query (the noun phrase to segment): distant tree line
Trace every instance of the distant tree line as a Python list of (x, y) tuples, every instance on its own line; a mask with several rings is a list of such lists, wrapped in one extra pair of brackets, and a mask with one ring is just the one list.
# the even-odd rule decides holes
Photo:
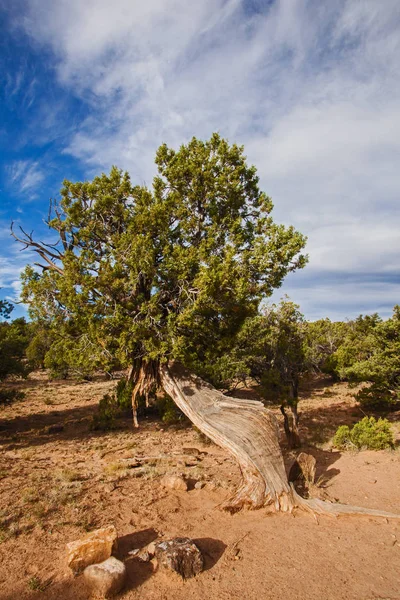
[[(400, 404), (400, 307), (396, 305), (390, 318), (384, 320), (377, 314), (360, 316), (353, 320), (334, 322), (327, 318), (311, 322), (306, 321), (298, 306), (287, 298), (278, 304), (266, 306), (255, 316), (245, 320), (230, 351), (215, 360), (205, 361), (197, 368), (202, 376), (220, 389), (231, 391), (241, 384), (257, 383), (264, 401), (277, 403), (292, 410), (295, 426), (297, 421), (297, 407), (300, 381), (304, 376), (321, 373), (337, 381), (347, 381), (351, 384), (365, 382), (365, 386), (356, 395), (356, 399), (367, 409), (384, 410), (397, 409)], [(9, 321), (12, 307), (8, 304), (1, 314), (3, 319), (0, 323), (0, 381), (11, 376), (24, 377), (34, 369), (48, 369), (52, 378), (74, 377), (87, 380), (98, 370), (109, 374), (124, 367), (111, 353), (91, 343), (89, 335), (75, 330), (71, 323), (65, 322), (61, 328), (59, 321), (39, 319), (28, 322), (22, 317)]]

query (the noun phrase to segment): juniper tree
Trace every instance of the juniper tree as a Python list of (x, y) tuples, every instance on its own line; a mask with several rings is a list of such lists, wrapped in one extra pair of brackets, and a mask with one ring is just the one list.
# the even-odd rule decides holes
[(247, 165), (242, 148), (228, 143), (215, 134), (207, 141), (192, 140), (177, 151), (162, 145), (155, 156), (158, 173), (151, 189), (132, 185), (128, 174), (115, 168), (90, 182), (64, 182), (60, 204), (53, 204), (53, 213), (48, 223), (57, 236), (54, 244), (40, 243), (23, 230), (14, 236), (39, 254), (38, 270), (28, 267), (23, 276), (23, 299), (29, 304), (32, 316), (69, 326), (89, 359), (101, 361), (114, 358), (130, 369), (130, 377), (134, 382), (133, 403), (138, 393), (144, 393), (159, 383), (200, 430), (235, 456), (241, 467), (243, 483), (225, 506), (232, 511), (247, 505), (253, 508), (268, 506), (276, 510), (291, 510), (296, 506), (332, 514), (364, 511), (300, 498), (288, 483), (279, 443), (276, 419), (260, 402), (226, 397), (194, 374), (203, 361), (209, 361), (230, 349), (245, 319), (255, 315), (260, 302), (281, 284), (286, 274), (304, 266), (307, 258), (301, 254), (306, 239), (291, 227), (275, 224), (271, 216), (272, 202), (259, 188), (256, 169)]
[(23, 231), (15, 236), (38, 254), (41, 260), (35, 270), (31, 265), (24, 271), (22, 299), (28, 304), (31, 318), (50, 320), (66, 343), (68, 353), (78, 348), (81, 362), (106, 367), (114, 360), (131, 369), (130, 376), (136, 383), (134, 394), (147, 394), (153, 384), (158, 382), (158, 364), (169, 357), (179, 360), (196, 371), (201, 371), (201, 365), (224, 353), (230, 346), (245, 319), (256, 313), (259, 302), (279, 286), (287, 273), (305, 265), (306, 257), (301, 253), (306, 239), (291, 227), (275, 224), (271, 215), (273, 206), (270, 198), (259, 189), (256, 168), (247, 165), (242, 148), (228, 143), (215, 133), (207, 142), (194, 139), (176, 151), (162, 144), (156, 155), (157, 175), (154, 179), (152, 189), (132, 184), (129, 175), (115, 167), (90, 182), (64, 182), (60, 201), (52, 203), (48, 226), (57, 235), (54, 244), (44, 244)]
[(273, 222), (271, 200), (260, 188), (255, 168), (247, 164), (242, 148), (228, 143), (215, 133), (207, 142), (194, 139), (176, 151), (162, 144), (156, 155), (157, 173), (151, 189), (132, 184), (128, 174), (116, 168), (88, 182), (64, 182), (60, 201), (52, 203), (48, 225), (56, 236), (53, 244), (39, 242), (23, 230), (14, 236), (41, 257), (35, 268), (28, 265), (23, 275), (23, 299), (29, 306), (31, 317), (50, 321), (54, 327), (74, 338), (83, 360), (99, 364), (115, 360), (130, 370), (129, 379), (134, 382), (133, 395), (134, 418), (137, 394), (147, 394), (156, 385), (161, 385), (188, 417), (206, 434), (236, 457), (242, 470), (243, 483), (225, 507), (235, 510), (246, 504), (254, 508), (266, 505), (288, 511), (300, 501), (288, 483), (278, 440), (276, 418), (258, 402), (227, 398), (193, 374), (231, 349), (245, 320), (256, 315), (260, 302), (280, 286), (285, 276), (306, 264), (306, 258), (302, 253), (306, 238), (292, 228)]

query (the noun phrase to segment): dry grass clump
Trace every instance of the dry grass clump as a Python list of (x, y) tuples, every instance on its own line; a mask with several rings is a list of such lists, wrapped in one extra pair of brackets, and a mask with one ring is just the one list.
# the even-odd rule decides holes
[(69, 483), (77, 481), (81, 481), (86, 478), (85, 477), (82, 473), (77, 470), (69, 468), (64, 468), (66, 469), (63, 469), (57, 473), (56, 478), (60, 481)]

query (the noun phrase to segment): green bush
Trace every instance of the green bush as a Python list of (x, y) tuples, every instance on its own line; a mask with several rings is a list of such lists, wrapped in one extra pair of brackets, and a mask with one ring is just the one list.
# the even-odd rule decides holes
[(18, 318), (10, 323), (6, 322), (0, 322), (0, 381), (7, 378), (9, 376), (26, 377), (30, 370), (30, 366), (25, 359), (25, 354), (26, 348), (29, 342), (29, 325), (24, 318)]
[(365, 408), (378, 411), (386, 411), (395, 410), (400, 407), (400, 390), (391, 390), (388, 385), (375, 383), (370, 386), (362, 389), (355, 395), (355, 399)]
[(351, 447), (362, 449), (378, 450), (393, 447), (394, 443), (392, 431), (388, 420), (380, 418), (377, 420), (373, 417), (365, 417), (351, 429), (346, 425), (340, 426), (336, 432), (333, 441), (334, 446), (341, 449), (347, 449)]
[(165, 424), (174, 424), (180, 422), (185, 419), (184, 415), (179, 409), (174, 402), (170, 396), (165, 395), (157, 400), (157, 406), (160, 416), (162, 420)]
[(120, 411), (117, 399), (115, 395), (105, 394), (100, 401), (97, 414), (94, 415), (92, 420), (91, 429), (97, 431), (105, 431), (117, 428), (116, 427), (116, 419)]
[(126, 410), (131, 409), (132, 405), (132, 393), (134, 385), (134, 382), (130, 382), (125, 378), (121, 378), (118, 382), (116, 389), (116, 396), (118, 405), (121, 409)]

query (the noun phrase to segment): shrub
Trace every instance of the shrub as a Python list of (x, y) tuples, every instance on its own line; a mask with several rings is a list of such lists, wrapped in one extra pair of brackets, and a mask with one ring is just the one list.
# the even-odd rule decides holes
[(119, 413), (119, 407), (115, 395), (105, 394), (99, 402), (98, 411), (93, 417), (91, 427), (92, 430), (98, 431), (105, 431), (116, 428), (116, 419)]
[(388, 420), (380, 418), (377, 420), (373, 417), (365, 417), (355, 425), (351, 430), (346, 424), (339, 427), (334, 437), (333, 443), (337, 448), (346, 449), (350, 447), (354, 447), (358, 449), (363, 449), (378, 450), (393, 447), (394, 442), (393, 438), (393, 434)]
[(42, 581), (39, 577), (35, 576), (33, 576), (28, 580), (27, 584), (30, 590), (40, 592), (44, 592), (46, 588), (48, 585), (48, 583), (42, 582)]
[(157, 400), (157, 406), (160, 416), (162, 420), (165, 424), (174, 424), (180, 422), (185, 419), (184, 415), (179, 409), (174, 402), (170, 396), (165, 395)]
[(361, 390), (355, 395), (355, 399), (365, 408), (378, 411), (385, 411), (396, 410), (400, 405), (400, 394), (399, 390), (395, 391), (390, 389), (387, 385), (375, 383), (368, 387), (366, 387)]
[(341, 425), (337, 430), (334, 437), (333, 442), (334, 446), (341, 449), (345, 449), (349, 447), (353, 444), (351, 440), (351, 432), (349, 426), (345, 425)]
[(0, 381), (11, 375), (16, 376), (26, 377), (29, 372), (30, 368), (25, 359), (25, 351), (29, 341), (29, 325), (24, 318), (18, 318), (10, 323), (6, 322), (0, 322)]
[(116, 389), (116, 394), (117, 402), (119, 407), (125, 410), (131, 409), (132, 403), (132, 394), (134, 383), (129, 381), (125, 378), (121, 378), (118, 382)]

